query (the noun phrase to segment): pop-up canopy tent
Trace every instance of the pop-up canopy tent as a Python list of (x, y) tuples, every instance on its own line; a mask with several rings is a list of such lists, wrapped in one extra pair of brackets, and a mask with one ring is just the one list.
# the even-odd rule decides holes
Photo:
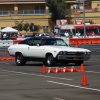
[(3, 28), (1, 31), (0, 29), (0, 32), (9, 32), (18, 33), (18, 30), (15, 29), (10, 27), (5, 27), (7, 28)]

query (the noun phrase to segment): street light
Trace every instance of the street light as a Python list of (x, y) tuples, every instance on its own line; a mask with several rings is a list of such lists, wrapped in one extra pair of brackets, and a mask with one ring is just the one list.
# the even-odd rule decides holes
[(84, 25), (84, 39), (86, 36), (86, 24), (85, 21), (86, 23), (85, 18), (85, 0), (83, 0), (83, 13)]

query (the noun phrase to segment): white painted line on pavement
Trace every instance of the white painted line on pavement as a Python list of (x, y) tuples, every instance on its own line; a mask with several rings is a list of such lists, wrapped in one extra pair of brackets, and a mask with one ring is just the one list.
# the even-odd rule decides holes
[(56, 100), (63, 100), (65, 99), (58, 98), (57, 99), (56, 97), (52, 99)]
[(100, 90), (98, 89), (90, 88), (78, 86), (69, 84), (62, 83), (51, 81), (46, 80), (48, 81), (46, 82), (57, 84), (64, 85), (72, 87), (80, 88), (83, 89), (96, 91), (100, 92)]
[(0, 62), (1, 63), (5, 64), (9, 64), (10, 63), (4, 62)]
[(31, 75), (43, 77), (53, 78), (57, 79), (66, 80), (72, 80), (74, 79), (65, 78), (55, 77), (43, 75), (35, 74), (36, 73), (32, 73), (28, 74), (30, 73), (19, 72), (6, 70), (1, 70), (0, 68), (0, 72), (1, 71), (11, 72), (21, 74)]
[(100, 72), (91, 71), (87, 71), (85, 72), (96, 73), (100, 73)]
[(39, 76), (46, 77), (59, 79), (68, 80), (72, 80), (74, 79), (65, 78), (55, 77), (42, 75), (35, 74), (33, 75)]

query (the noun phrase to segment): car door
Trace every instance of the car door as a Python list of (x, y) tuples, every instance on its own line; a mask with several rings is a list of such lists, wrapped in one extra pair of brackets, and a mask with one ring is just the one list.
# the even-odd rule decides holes
[(38, 58), (42, 58), (42, 52), (40, 44), (41, 46), (41, 39), (32, 39), (30, 42), (30, 44), (28, 48), (28, 56), (31, 57)]

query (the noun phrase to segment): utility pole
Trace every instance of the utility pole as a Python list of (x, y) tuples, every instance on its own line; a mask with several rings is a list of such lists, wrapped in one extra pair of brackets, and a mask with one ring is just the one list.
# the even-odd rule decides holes
[(83, 0), (83, 13), (84, 25), (84, 38), (86, 38), (86, 24), (85, 21), (86, 23), (85, 16), (85, 0)]

